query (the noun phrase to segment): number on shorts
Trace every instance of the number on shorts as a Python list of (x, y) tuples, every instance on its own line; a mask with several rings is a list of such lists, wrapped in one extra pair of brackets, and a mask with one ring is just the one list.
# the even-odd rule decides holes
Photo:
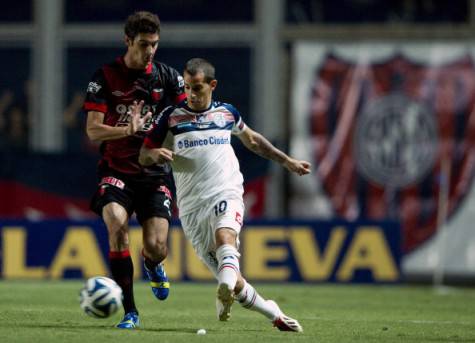
[(220, 214), (221, 214), (226, 211), (227, 207), (227, 203), (224, 199), (223, 201), (219, 202), (220, 203), (214, 206), (215, 215), (218, 216)]

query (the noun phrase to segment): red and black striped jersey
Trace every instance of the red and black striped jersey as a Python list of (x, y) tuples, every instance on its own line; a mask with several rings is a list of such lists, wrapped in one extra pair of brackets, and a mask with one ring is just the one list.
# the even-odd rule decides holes
[[(156, 116), (167, 106), (171, 104), (177, 104), (185, 99), (183, 78), (174, 68), (159, 62), (153, 62), (144, 70), (129, 69), (125, 64), (123, 57), (119, 57), (113, 62), (105, 65), (96, 71), (88, 85), (84, 107), (85, 111), (96, 111), (104, 113), (104, 124), (112, 126), (127, 126), (130, 120), (129, 110), (134, 100), (144, 100), (142, 115), (150, 111)], [(139, 152), (146, 132), (152, 128), (153, 117), (142, 131), (137, 133), (133, 136), (113, 140), (103, 141), (101, 145), (102, 158), (99, 163), (119, 172), (129, 174), (138, 174), (144, 172), (148, 174), (158, 174), (166, 172), (170, 169), (159, 166), (143, 169), (138, 162)]]

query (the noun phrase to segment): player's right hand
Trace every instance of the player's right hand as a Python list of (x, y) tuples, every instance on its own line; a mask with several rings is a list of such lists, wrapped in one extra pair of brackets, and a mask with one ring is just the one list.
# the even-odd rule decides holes
[(151, 112), (147, 112), (145, 116), (141, 115), (144, 102), (142, 99), (140, 102), (134, 101), (133, 104), (130, 109), (129, 114), (131, 118), (128, 128), (128, 133), (129, 135), (133, 135), (138, 131), (142, 131), (148, 120), (151, 118), (152, 114)]
[(288, 170), (297, 174), (301, 176), (304, 175), (309, 174), (311, 171), (311, 165), (310, 163), (306, 161), (298, 160), (289, 157), (284, 163), (284, 167), (288, 169)]
[(155, 159), (159, 165), (164, 163), (173, 161), (174, 154), (173, 151), (170, 150), (166, 148), (158, 148), (153, 150), (155, 150)]

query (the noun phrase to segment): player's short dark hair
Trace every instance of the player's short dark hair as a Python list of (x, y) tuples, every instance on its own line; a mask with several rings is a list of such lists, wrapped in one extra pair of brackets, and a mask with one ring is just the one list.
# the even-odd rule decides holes
[(138, 34), (143, 33), (155, 33), (160, 34), (160, 21), (157, 15), (147, 11), (137, 11), (128, 17), (124, 27), (124, 31), (127, 37), (134, 39)]
[(204, 59), (200, 58), (193, 58), (188, 61), (185, 66), (184, 72), (188, 73), (189, 75), (194, 76), (199, 72), (203, 72), (205, 80), (208, 83), (215, 79), (215, 67), (208, 61)]

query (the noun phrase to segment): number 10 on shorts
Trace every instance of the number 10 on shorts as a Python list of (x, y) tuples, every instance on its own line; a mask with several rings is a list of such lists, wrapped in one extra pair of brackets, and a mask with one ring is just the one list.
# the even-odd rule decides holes
[(223, 214), (226, 211), (227, 207), (227, 201), (223, 200), (224, 201), (220, 201), (217, 205), (214, 206), (214, 211), (216, 216)]

